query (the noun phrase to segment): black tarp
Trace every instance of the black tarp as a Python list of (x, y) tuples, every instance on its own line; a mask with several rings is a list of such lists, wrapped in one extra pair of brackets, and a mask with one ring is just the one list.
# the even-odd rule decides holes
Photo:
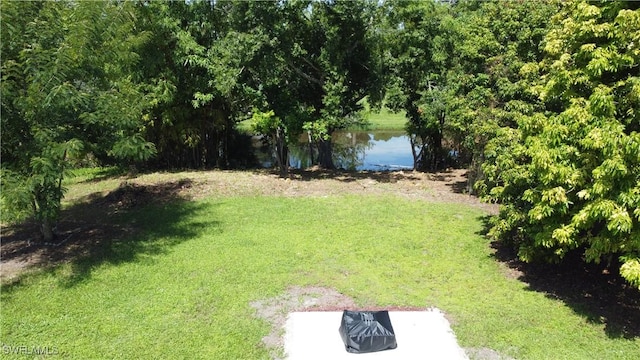
[(388, 311), (354, 311), (344, 310), (339, 331), (347, 351), (351, 353), (366, 353), (380, 351), (390, 349), (395, 349), (397, 346), (396, 340), (389, 316)]

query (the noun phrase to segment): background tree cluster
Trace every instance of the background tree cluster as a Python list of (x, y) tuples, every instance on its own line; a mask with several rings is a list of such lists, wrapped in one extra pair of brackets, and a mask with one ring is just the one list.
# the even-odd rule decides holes
[(51, 241), (64, 190), (61, 181), (67, 169), (84, 164), (114, 164), (160, 168), (200, 168), (248, 166), (252, 147), (248, 137), (236, 130), (239, 122), (252, 118), (253, 126), (272, 146), (282, 176), (288, 172), (288, 145), (304, 133), (310, 140), (309, 156), (315, 164), (332, 169), (332, 132), (366, 123), (361, 114), (363, 102), (405, 112), (416, 170), (434, 170), (453, 165), (470, 167), (470, 189), (502, 205), (490, 234), (514, 246), (523, 260), (560, 260), (570, 251), (582, 251), (586, 261), (619, 261), (622, 276), (640, 287), (640, 159), (639, 118), (640, 84), (638, 77), (640, 18), (637, 2), (534, 1), (323, 1), (301, 0), (247, 1), (205, 1), (1, 2), (2, 22), (2, 199), (3, 221), (34, 216), (40, 221), (44, 238)]

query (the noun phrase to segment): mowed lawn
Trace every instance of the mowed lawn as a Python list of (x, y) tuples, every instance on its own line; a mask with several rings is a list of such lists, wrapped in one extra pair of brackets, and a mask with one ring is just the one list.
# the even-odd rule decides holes
[(516, 359), (637, 359), (640, 353), (640, 339), (608, 336), (602, 323), (590, 321), (562, 302), (529, 289), (527, 284), (507, 275), (506, 267), (495, 260), (488, 240), (481, 236), (483, 211), (461, 204), (438, 204), (392, 196), (343, 195), (292, 198), (271, 196), (209, 198), (197, 201), (175, 201), (158, 205), (139, 206), (108, 219), (132, 231), (120, 241), (106, 244), (89, 255), (52, 269), (25, 276), (20, 282), (1, 288), (2, 343), (11, 346), (44, 346), (57, 349), (56, 358), (89, 359), (267, 359), (271, 356), (260, 340), (271, 331), (269, 323), (256, 317), (250, 302), (279, 296), (292, 286), (324, 286), (353, 298), (360, 306), (384, 306), (437, 307), (446, 313), (462, 347), (489, 348)]

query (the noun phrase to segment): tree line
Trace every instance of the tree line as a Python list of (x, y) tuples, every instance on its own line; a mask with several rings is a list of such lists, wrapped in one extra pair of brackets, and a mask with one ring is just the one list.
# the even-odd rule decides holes
[(361, 111), (364, 98), (374, 109), (383, 106), (406, 114), (416, 170), (440, 170), (452, 150), (469, 172), (479, 195), (502, 206), (492, 225), (491, 235), (513, 246), (523, 260), (559, 261), (570, 251), (582, 251), (586, 261), (619, 262), (621, 275), (640, 288), (640, 79), (640, 16), (637, 2), (535, 1), (357, 1), (323, 0), (217, 1), (171, 1), (33, 2), (5, 1), (0, 3), (2, 50), (1, 119), (2, 194), (3, 222), (33, 217), (39, 221), (43, 238), (51, 242), (64, 191), (62, 179), (75, 166), (113, 164), (154, 168), (207, 168), (240, 166), (251, 146), (237, 128), (237, 123), (251, 118), (254, 129), (271, 142), (280, 174), (288, 174), (288, 144), (304, 132), (310, 139), (314, 164), (332, 169), (332, 132), (366, 123)]

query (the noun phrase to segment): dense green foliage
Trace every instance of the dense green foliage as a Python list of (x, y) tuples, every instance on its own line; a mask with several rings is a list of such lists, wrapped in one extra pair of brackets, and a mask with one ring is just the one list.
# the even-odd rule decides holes
[(64, 192), (61, 183), (66, 170), (88, 153), (99, 159), (110, 157), (143, 161), (154, 155), (154, 145), (145, 141), (140, 134), (142, 113), (145, 103), (138, 100), (143, 96), (139, 87), (131, 77), (132, 67), (138, 58), (136, 51), (145, 38), (135, 32), (135, 15), (131, 4), (92, 2), (69, 3), (61, 2), (2, 2), (2, 204), (8, 211), (2, 213), (19, 218), (28, 213), (40, 221), (44, 240), (51, 241), (54, 235), (53, 227), (60, 209), (60, 201)]
[(451, 45), (452, 59), (446, 73), (448, 121), (445, 126), (446, 137), (456, 144), (464, 163), (471, 162), (471, 180), (482, 179), (481, 166), (484, 162), (486, 143), (495, 137), (500, 128), (517, 128), (517, 119), (524, 114), (530, 114), (540, 107), (540, 102), (531, 90), (530, 83), (522, 76), (520, 69), (525, 63), (542, 61), (543, 55), (541, 42), (546, 33), (549, 20), (560, 9), (556, 1), (515, 2), (461, 2), (453, 13), (455, 23), (447, 36)]
[(4, 221), (32, 216), (40, 221), (44, 238), (51, 241), (64, 190), (61, 182), (67, 169), (82, 163), (133, 165), (161, 168), (197, 168), (249, 166), (252, 144), (235, 126), (252, 118), (254, 128), (270, 140), (282, 176), (288, 175), (288, 143), (306, 131), (310, 140), (309, 157), (322, 167), (332, 168), (332, 131), (364, 124), (361, 109), (367, 101), (374, 109), (382, 105), (406, 115), (416, 170), (437, 170), (451, 165), (470, 166), (470, 182), (480, 181), (476, 189), (488, 199), (503, 205), (491, 234), (515, 246), (523, 260), (557, 260), (574, 250), (584, 251), (586, 261), (619, 261), (623, 277), (640, 287), (639, 88), (639, 11), (637, 2), (529, 1), (326, 1), (296, 0), (248, 1), (212, 1), (130, 2), (2, 2), (2, 204)]
[(421, 1), (411, 2), (398, 1), (390, 4), (389, 9), (387, 41), (390, 55), (389, 59), (390, 77), (389, 105), (396, 110), (404, 110), (408, 120), (406, 128), (410, 137), (414, 160), (414, 168), (422, 170), (435, 170), (441, 166), (440, 161), (443, 154), (442, 144), (444, 123), (446, 115), (444, 95), (447, 87), (444, 76), (448, 56), (442, 35), (446, 33), (447, 19), (445, 15), (446, 8), (438, 6), (434, 3)]
[(490, 140), (486, 153), (488, 157), (484, 167), (487, 179), (483, 184), (488, 197), (503, 204), (501, 213), (492, 230), (494, 235), (514, 244), (522, 259), (529, 261), (542, 257), (551, 260), (561, 259), (569, 251), (576, 249), (584, 252), (585, 261), (621, 261), (620, 274), (640, 289), (640, 132), (640, 12), (629, 8), (636, 8), (638, 4), (618, 2), (591, 4), (574, 2), (566, 4), (554, 20), (554, 26), (545, 39), (546, 56), (541, 62), (528, 63), (520, 70), (545, 107), (539, 111), (515, 118), (518, 126), (501, 128), (497, 136)]
[(262, 112), (256, 109), (253, 113), (252, 118), (252, 129), (255, 133), (265, 135), (268, 142), (274, 145), (274, 158), (275, 158), (282, 177), (286, 176), (288, 172), (289, 164), (288, 148), (287, 144), (289, 140), (287, 134), (287, 127), (280, 118), (276, 116), (273, 110), (266, 112)]

